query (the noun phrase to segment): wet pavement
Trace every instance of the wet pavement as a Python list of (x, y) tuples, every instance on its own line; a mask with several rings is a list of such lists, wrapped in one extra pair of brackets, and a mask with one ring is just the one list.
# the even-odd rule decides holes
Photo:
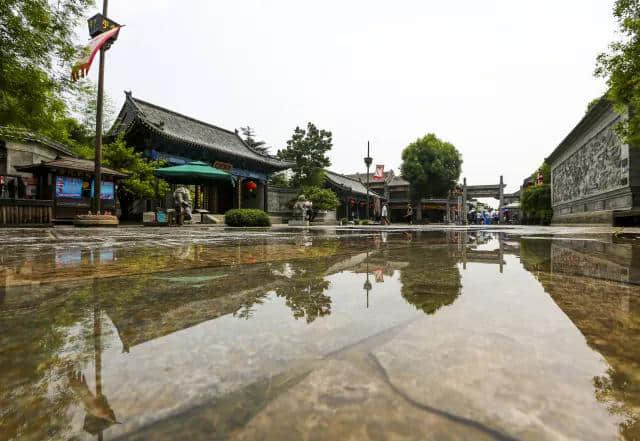
[(0, 440), (82, 439), (191, 440), (640, 440), (640, 232), (589, 228), (421, 229), (345, 228), (242, 230), (217, 228), (123, 228), (115, 230), (0, 230)]

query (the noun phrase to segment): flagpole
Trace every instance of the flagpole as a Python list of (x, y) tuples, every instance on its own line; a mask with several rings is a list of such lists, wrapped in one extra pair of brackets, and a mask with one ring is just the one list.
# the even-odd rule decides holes
[[(102, 153), (103, 112), (104, 82), (105, 56), (105, 49), (104, 45), (100, 50), (100, 58), (98, 84), (97, 106), (96, 113), (96, 126), (95, 149), (94, 189), (93, 196), (95, 213), (100, 215), (101, 207), (101, 175)], [(103, 0), (103, 16), (106, 18), (108, 14), (108, 0)]]

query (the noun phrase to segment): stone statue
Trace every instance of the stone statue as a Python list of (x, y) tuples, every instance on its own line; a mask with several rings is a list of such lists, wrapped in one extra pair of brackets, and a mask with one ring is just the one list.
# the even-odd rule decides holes
[(308, 201), (304, 195), (300, 195), (297, 201), (293, 207), (293, 220), (300, 221), (304, 222), (309, 220), (309, 214), (312, 208), (312, 202)]
[(178, 185), (176, 189), (173, 194), (174, 203), (174, 207), (177, 215), (183, 214), (185, 220), (191, 220), (191, 209), (192, 205), (190, 199), (190, 192), (186, 187), (182, 185)]

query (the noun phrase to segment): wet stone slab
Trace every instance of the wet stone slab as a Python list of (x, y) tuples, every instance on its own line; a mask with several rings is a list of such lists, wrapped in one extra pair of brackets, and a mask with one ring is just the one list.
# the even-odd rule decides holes
[(640, 261), (635, 236), (616, 236), (602, 231), (582, 231), (574, 237), (562, 229), (540, 235), (539, 230), (471, 231), (456, 229), (421, 231), (382, 231), (374, 229), (271, 230), (175, 229), (122, 229), (112, 234), (72, 230), (25, 230), (7, 240), (0, 254), (0, 440), (80, 439), (387, 440), (635, 440), (640, 436)]

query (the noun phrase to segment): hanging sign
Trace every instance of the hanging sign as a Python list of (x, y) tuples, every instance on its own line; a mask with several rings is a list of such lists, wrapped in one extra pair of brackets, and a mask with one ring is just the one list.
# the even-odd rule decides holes
[(79, 59), (73, 64), (71, 77), (74, 82), (80, 78), (84, 78), (88, 73), (96, 54), (108, 43), (115, 41), (121, 28), (118, 26), (106, 32), (101, 33), (89, 41), (88, 45), (81, 50)]
[(120, 25), (99, 13), (88, 19), (89, 34), (93, 38), (102, 33), (110, 30), (120, 26)]
[(376, 169), (372, 179), (375, 181), (385, 180), (384, 179), (384, 165), (376, 165)]
[(229, 172), (230, 172), (233, 170), (233, 166), (232, 164), (219, 161), (215, 161), (217, 162), (214, 162), (213, 167), (215, 168)]

